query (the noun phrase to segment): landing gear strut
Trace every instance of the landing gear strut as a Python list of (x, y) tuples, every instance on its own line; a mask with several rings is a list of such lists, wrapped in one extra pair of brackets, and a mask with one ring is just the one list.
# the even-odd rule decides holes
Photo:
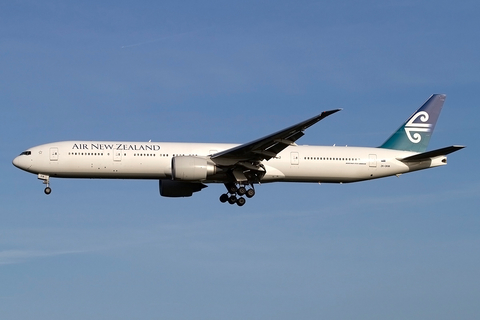
[(225, 186), (227, 189), (227, 193), (222, 194), (220, 197), (220, 201), (223, 203), (227, 202), (230, 204), (235, 204), (235, 202), (238, 206), (242, 206), (246, 203), (246, 199), (242, 196), (246, 195), (247, 198), (251, 198), (255, 195), (255, 191), (253, 185), (254, 184), (250, 184), (250, 188), (248, 189), (243, 185), (237, 185), (233, 183), (226, 183)]
[(44, 192), (47, 196), (48, 195), (51, 193), (52, 189), (50, 187), (49, 180), (49, 176), (47, 175), (42, 174), (38, 174), (38, 179), (43, 181), (43, 185), (44, 183), (46, 186), (44, 190)]

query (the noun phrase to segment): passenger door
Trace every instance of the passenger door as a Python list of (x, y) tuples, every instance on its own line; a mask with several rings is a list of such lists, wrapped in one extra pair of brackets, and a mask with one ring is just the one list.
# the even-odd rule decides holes
[(50, 156), (50, 161), (58, 161), (58, 148), (56, 147), (52, 147), (49, 152)]

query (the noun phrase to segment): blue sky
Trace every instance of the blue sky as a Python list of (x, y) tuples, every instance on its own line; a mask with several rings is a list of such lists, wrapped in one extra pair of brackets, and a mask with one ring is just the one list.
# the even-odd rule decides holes
[[(293, 2), (277, 1), (178, 1), (172, 2), (138, 1), (16, 1), (0, 4), (0, 104), (2, 203), (0, 211), (0, 312), (2, 319), (337, 319), (479, 319), (480, 175), (474, 159), (479, 158), (478, 142), (480, 66), (479, 1), (299, 1)], [(462, 143), (468, 147), (450, 156), (448, 166), (393, 178), (348, 185), (284, 184), (261, 185), (245, 207), (228, 206), (217, 201), (225, 187), (213, 185), (188, 199), (160, 198), (157, 181), (52, 180), (52, 194), (46, 197), (40, 180), (11, 166), (11, 160), (27, 147), (59, 140), (104, 140), (226, 142), (239, 143), (250, 141), (329, 109), (344, 109), (309, 129), (299, 144), (378, 146), (433, 93), (445, 93), (448, 97), (430, 144), (431, 149)]]

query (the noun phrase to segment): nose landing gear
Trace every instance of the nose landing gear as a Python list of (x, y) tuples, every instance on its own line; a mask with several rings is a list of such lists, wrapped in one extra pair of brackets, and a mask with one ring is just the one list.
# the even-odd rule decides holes
[(38, 179), (43, 181), (43, 185), (44, 183), (46, 186), (44, 190), (44, 192), (47, 196), (48, 195), (51, 193), (52, 189), (50, 187), (49, 180), (49, 176), (47, 175), (42, 174), (38, 174)]
[(248, 198), (255, 196), (255, 191), (252, 183), (251, 186), (248, 190), (244, 185), (238, 185), (231, 183), (225, 184), (227, 189), (227, 193), (222, 194), (220, 197), (220, 201), (223, 203), (227, 202), (230, 204), (235, 204), (235, 203), (239, 206), (244, 206), (247, 200), (243, 197), (244, 195)]

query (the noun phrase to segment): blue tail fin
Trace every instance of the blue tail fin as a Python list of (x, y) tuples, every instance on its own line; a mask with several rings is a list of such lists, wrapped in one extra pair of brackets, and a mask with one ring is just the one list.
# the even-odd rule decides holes
[(383, 148), (401, 150), (419, 152), (425, 152), (429, 142), (446, 97), (444, 94), (434, 94), (410, 117), (407, 120), (388, 140), (379, 147)]

